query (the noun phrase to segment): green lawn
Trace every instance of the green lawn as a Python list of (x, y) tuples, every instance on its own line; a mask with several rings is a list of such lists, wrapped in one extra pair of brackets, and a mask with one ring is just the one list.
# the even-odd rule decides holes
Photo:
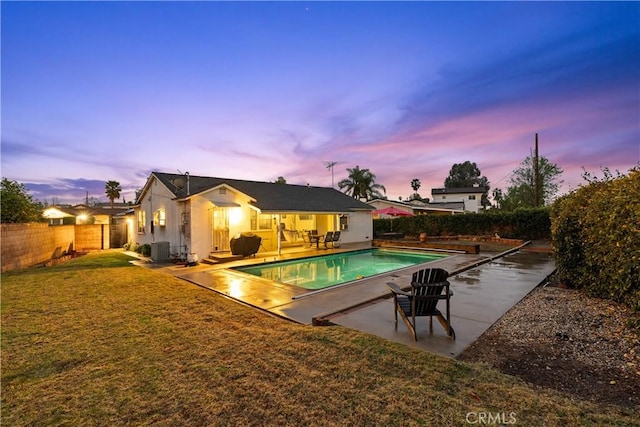
[(339, 327), (314, 327), (297, 325), (250, 308), (176, 278), (129, 264), (129, 258), (119, 251), (87, 255), (54, 267), (28, 269), (2, 275), (1, 301), (2, 341), (1, 413), (3, 425), (178, 425), (359, 426), (466, 425), (482, 413), (527, 426), (640, 425), (638, 412), (619, 407), (603, 406), (572, 400), (557, 393), (533, 387), (481, 365), (464, 363), (419, 351), (366, 334)]

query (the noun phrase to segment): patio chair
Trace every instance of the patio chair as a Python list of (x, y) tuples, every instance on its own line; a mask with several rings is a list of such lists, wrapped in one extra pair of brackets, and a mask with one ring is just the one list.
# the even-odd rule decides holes
[(334, 233), (330, 231), (329, 231), (322, 239), (325, 249), (328, 249), (329, 247), (328, 245), (333, 241), (333, 237)]
[[(437, 268), (433, 269), (423, 269), (412, 274), (411, 290), (407, 292), (400, 289), (396, 283), (386, 283), (393, 295), (394, 300), (395, 322), (397, 329), (398, 313), (402, 318), (414, 340), (417, 341), (416, 324), (416, 317), (430, 316), (430, 332), (433, 333), (433, 316), (435, 316), (450, 337), (455, 340), (455, 333), (450, 320), (450, 299), (453, 293), (450, 289), (450, 283), (446, 280), (449, 273), (445, 270)], [(446, 300), (446, 317), (436, 308), (439, 300)]]
[(339, 243), (341, 231), (336, 231), (334, 232), (329, 232), (326, 237), (325, 235), (324, 242), (325, 248), (329, 248), (328, 244), (331, 244), (332, 249), (340, 246), (340, 241)]
[(336, 231), (333, 233), (332, 246), (334, 248), (339, 247), (340, 245), (340, 240), (339, 242), (341, 235), (341, 231)]
[(318, 248), (321, 237), (318, 234), (318, 230), (311, 230), (307, 232), (308, 237), (310, 246), (311, 248), (315, 243)]

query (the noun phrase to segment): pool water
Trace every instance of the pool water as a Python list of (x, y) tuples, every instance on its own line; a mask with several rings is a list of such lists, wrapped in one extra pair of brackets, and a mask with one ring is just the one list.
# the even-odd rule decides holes
[(301, 259), (235, 268), (236, 270), (271, 280), (313, 290), (322, 289), (368, 277), (440, 259), (448, 255), (382, 249), (369, 249), (361, 251), (348, 252)]

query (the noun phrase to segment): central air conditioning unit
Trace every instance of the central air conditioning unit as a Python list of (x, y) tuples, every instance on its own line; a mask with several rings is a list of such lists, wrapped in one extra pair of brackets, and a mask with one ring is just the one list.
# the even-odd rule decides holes
[(161, 242), (151, 243), (151, 257), (153, 261), (168, 261), (170, 254), (170, 242), (166, 241), (167, 242)]

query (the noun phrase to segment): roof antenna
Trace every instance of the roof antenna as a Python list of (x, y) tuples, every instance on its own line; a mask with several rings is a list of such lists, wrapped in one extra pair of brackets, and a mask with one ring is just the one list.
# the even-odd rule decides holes
[(340, 162), (334, 161), (325, 161), (322, 163), (324, 163), (326, 168), (331, 170), (332, 182), (332, 188), (334, 188), (334, 175), (333, 170), (334, 166), (338, 164)]

